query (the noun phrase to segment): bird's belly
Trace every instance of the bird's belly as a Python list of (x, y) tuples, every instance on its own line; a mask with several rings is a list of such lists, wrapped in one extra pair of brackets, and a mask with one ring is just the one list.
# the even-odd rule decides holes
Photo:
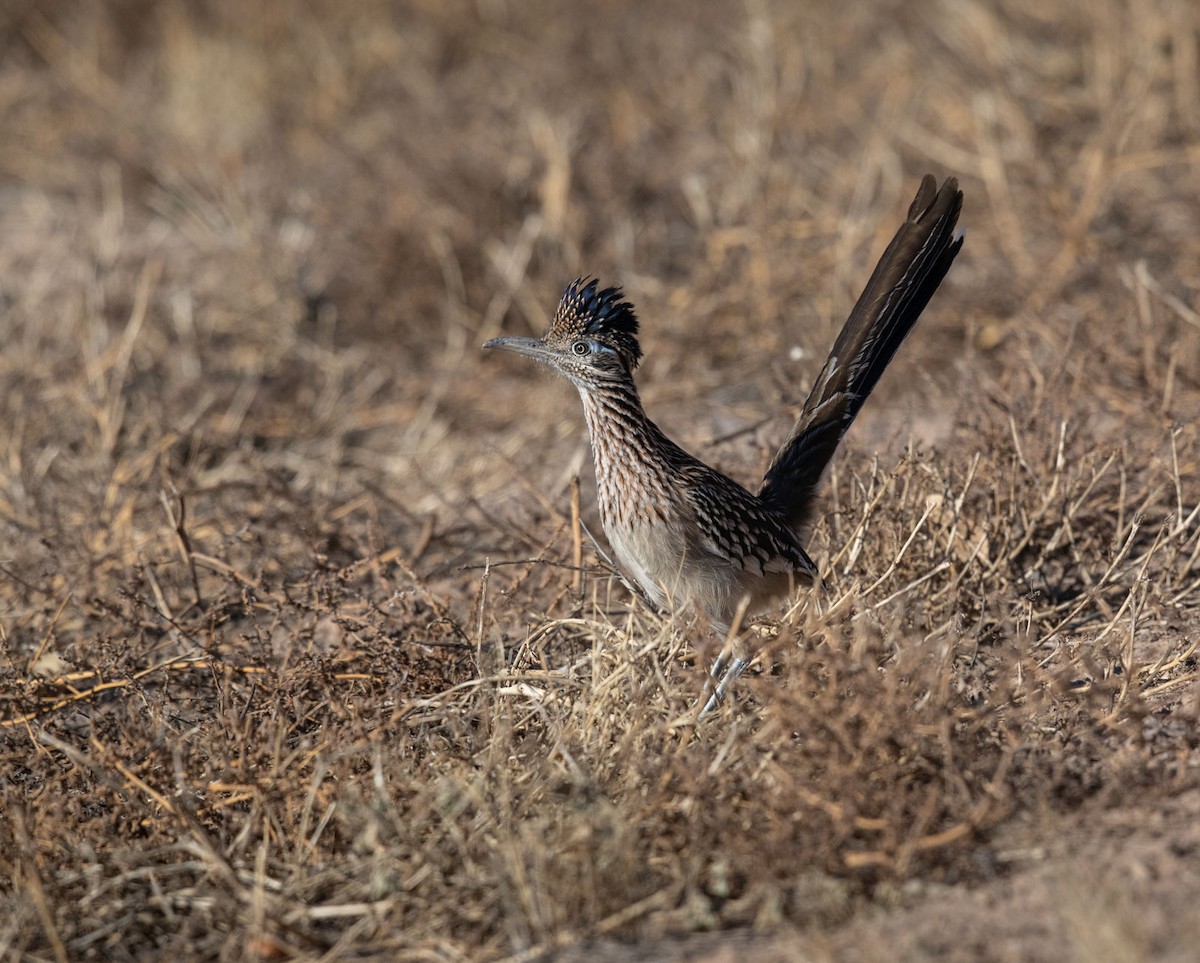
[(729, 606), (731, 596), (738, 591), (739, 572), (727, 563), (697, 549), (689, 549), (687, 532), (677, 523), (662, 520), (653, 526), (630, 526), (617, 521), (605, 525), (605, 531), (617, 561), (624, 572), (636, 582), (656, 604), (675, 610), (690, 605), (712, 618), (723, 619)]

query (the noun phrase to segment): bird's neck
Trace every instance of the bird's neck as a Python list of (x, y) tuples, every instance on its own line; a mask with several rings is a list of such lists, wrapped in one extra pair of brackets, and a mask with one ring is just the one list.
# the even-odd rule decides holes
[(606, 384), (599, 388), (579, 390), (594, 453), (599, 460), (603, 451), (615, 446), (623, 450), (631, 446), (640, 451), (646, 442), (662, 434), (646, 415), (636, 388), (632, 381)]
[(672, 453), (677, 449), (646, 415), (635, 386), (630, 382), (605, 385), (599, 390), (581, 390), (594, 459), (599, 507), (607, 532), (614, 523), (628, 520), (623, 517), (633, 510), (667, 502), (671, 488), (669, 473)]

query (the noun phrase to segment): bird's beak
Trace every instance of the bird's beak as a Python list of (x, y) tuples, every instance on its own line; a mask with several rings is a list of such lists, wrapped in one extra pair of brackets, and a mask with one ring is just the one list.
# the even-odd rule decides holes
[(483, 344), (483, 348), (494, 348), (510, 351), (540, 360), (547, 360), (551, 353), (542, 340), (537, 338), (523, 337), (501, 337), (489, 340)]

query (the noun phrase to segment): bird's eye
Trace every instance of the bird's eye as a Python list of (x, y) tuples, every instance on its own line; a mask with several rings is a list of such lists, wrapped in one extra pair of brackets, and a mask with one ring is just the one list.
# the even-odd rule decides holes
[(588, 354), (590, 351), (590, 345), (585, 341), (580, 340), (573, 343), (571, 351), (577, 356), (582, 356)]

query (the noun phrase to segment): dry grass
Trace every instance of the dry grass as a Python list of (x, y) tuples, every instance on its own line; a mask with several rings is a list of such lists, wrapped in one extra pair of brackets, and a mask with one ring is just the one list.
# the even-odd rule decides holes
[[(1187, 0), (1069, 4), (617, 4), (156, 4), (129, 0), (89, 6), (14, 2), (0, 11), (0, 536), (0, 945), (6, 958), (614, 959), (695, 956), (1012, 959), (1189, 958), (1197, 941), (1200, 591), (1200, 237), (1200, 15)], [(568, 389), (479, 354), (484, 337), (539, 329), (563, 282), (587, 270), (624, 283), (645, 320), (647, 407), (678, 440), (748, 482), (763, 468), (905, 201), (926, 168), (959, 175), (966, 193), (964, 255), (839, 456), (811, 544), (830, 586), (782, 613), (734, 701), (702, 724), (693, 712), (709, 641), (703, 627), (647, 614), (579, 541), (571, 479), (583, 474), (582, 523), (594, 524), (581, 419)]]

